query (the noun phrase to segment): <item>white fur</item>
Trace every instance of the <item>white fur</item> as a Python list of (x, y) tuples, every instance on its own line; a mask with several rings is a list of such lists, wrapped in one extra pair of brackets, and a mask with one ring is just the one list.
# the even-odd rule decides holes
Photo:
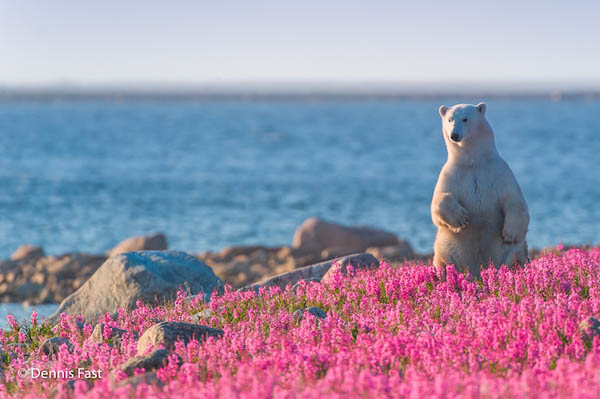
[(454, 264), (457, 268), (470, 271), (472, 275), (479, 276), (481, 266), (486, 266), (491, 262), (497, 267), (503, 264), (512, 266), (515, 262), (522, 265), (527, 259), (527, 244), (525, 240), (529, 222), (528, 208), (519, 186), (510, 168), (497, 152), (493, 132), (485, 116), (487, 108), (485, 102), (477, 105), (458, 104), (450, 108), (443, 106), (438, 110), (442, 119), (443, 135), (448, 153), (448, 159), (441, 171), (434, 192), (431, 208), (432, 219), (438, 230), (434, 246), (434, 265), (440, 268), (447, 264)]

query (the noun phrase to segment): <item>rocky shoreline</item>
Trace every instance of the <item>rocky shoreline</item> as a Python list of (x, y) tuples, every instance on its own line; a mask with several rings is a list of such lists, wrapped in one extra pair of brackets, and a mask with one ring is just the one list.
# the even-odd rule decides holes
[[(296, 231), (290, 246), (270, 247), (259, 245), (227, 247), (218, 252), (210, 251), (194, 254), (196, 258), (212, 268), (215, 274), (227, 284), (235, 288), (245, 287), (278, 275), (355, 253), (365, 253), (397, 265), (407, 260), (429, 262), (433, 254), (416, 254), (410, 244), (387, 231), (361, 226), (343, 226), (310, 217)], [(167, 238), (162, 233), (148, 236), (140, 236), (127, 239), (105, 254), (69, 253), (57, 256), (47, 256), (42, 248), (26, 245), (19, 247), (8, 260), (0, 260), (0, 302), (21, 302), (26, 305), (53, 303), (59, 303), (82, 286), (109, 257), (126, 252), (145, 250), (168, 250)], [(531, 258), (547, 250), (530, 250)]]

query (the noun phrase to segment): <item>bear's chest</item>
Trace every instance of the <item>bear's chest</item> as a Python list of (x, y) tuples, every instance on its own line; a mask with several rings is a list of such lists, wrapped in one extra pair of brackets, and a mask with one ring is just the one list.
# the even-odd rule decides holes
[(459, 179), (458, 184), (459, 189), (457, 195), (462, 205), (469, 211), (472, 216), (488, 217), (497, 214), (500, 210), (500, 201), (498, 188), (497, 186), (498, 176), (494, 174), (492, 170), (484, 169), (476, 169), (466, 168), (463, 172)]

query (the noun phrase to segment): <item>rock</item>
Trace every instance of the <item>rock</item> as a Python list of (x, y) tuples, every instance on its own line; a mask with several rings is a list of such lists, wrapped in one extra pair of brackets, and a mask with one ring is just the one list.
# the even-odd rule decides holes
[(77, 253), (62, 255), (56, 258), (44, 259), (41, 269), (46, 271), (50, 275), (52, 275), (60, 279), (73, 278), (84, 273), (88, 267), (91, 272), (96, 270), (107, 258), (103, 256)]
[(122, 253), (138, 251), (151, 250), (163, 251), (168, 249), (167, 240), (165, 234), (160, 233), (148, 236), (137, 236), (129, 238), (121, 242), (108, 253), (109, 257)]
[(14, 273), (14, 271), (19, 269), (19, 265), (18, 262), (5, 260), (0, 260), (0, 275), (2, 275), (2, 281), (6, 281), (6, 276), (4, 276), (8, 273)]
[(239, 255), (249, 255), (253, 253), (258, 250), (267, 250), (267, 248), (263, 246), (255, 245), (249, 246), (232, 246), (224, 248), (218, 255), (224, 259), (231, 259)]
[(343, 258), (333, 264), (332, 266), (323, 277), (321, 281), (324, 282), (330, 281), (334, 275), (340, 272), (345, 275), (347, 271), (347, 265), (351, 265), (356, 270), (364, 269), (369, 268), (378, 268), (379, 264), (378, 260), (370, 254), (356, 254), (351, 259), (347, 259), (350, 257)]
[(158, 387), (162, 387), (166, 384), (157, 377), (155, 372), (148, 372), (143, 374), (132, 376), (122, 381), (121, 381), (116, 385), (121, 386), (130, 386), (136, 389), (139, 384), (143, 383), (147, 385)]
[(193, 293), (201, 292), (204, 296), (204, 300), (208, 302), (213, 289), (223, 287), (222, 281), (213, 273), (212, 269), (194, 257), (183, 252), (175, 251), (141, 251), (115, 255), (107, 260), (86, 283), (62, 302), (56, 312), (48, 318), (52, 322), (56, 321), (60, 314), (64, 312), (72, 315), (82, 315), (86, 321), (95, 321), (105, 313), (116, 314), (119, 308), (132, 311), (136, 306), (136, 301), (140, 300), (147, 304), (158, 304), (174, 298), (178, 289), (187, 284)]
[(196, 321), (204, 321), (208, 319), (211, 319), (214, 314), (214, 312), (210, 309), (204, 309), (203, 311), (196, 313), (192, 315), (192, 319)]
[(292, 248), (287, 246), (285, 246), (278, 250), (278, 251), (276, 254), (277, 259), (281, 261), (283, 261), (292, 256)]
[(304, 313), (307, 312), (320, 319), (325, 319), (327, 316), (326, 312), (321, 309), (322, 308), (316, 307), (308, 307), (310, 308), (303, 309), (299, 309), (294, 312), (293, 317), (294, 319), (299, 321), (303, 319)]
[(45, 274), (44, 274), (40, 272), (36, 272), (31, 278), (31, 282), (41, 284), (43, 284), (45, 280)]
[(368, 267), (379, 267), (379, 261), (370, 254), (353, 254), (335, 260), (331, 260), (308, 266), (275, 276), (253, 285), (242, 288), (240, 291), (251, 289), (257, 290), (260, 287), (267, 287), (276, 286), (284, 289), (289, 284), (292, 286), (302, 280), (311, 281), (321, 281), (328, 273), (334, 264), (338, 264), (344, 274), (348, 263), (352, 264), (357, 269)]
[(14, 296), (20, 299), (37, 298), (40, 294), (44, 288), (44, 286), (38, 283), (26, 282), (15, 287), (14, 292)]
[(379, 247), (397, 245), (399, 242), (398, 238), (392, 233), (382, 230), (364, 226), (343, 226), (325, 221), (317, 218), (309, 218), (303, 222), (294, 234), (292, 247), (299, 248), (319, 253), (327, 249), (335, 249), (337, 255), (346, 254), (350, 254), (364, 251), (367, 247)]
[(16, 277), (16, 273), (13, 271), (12, 271), (5, 274), (5, 281), (10, 284), (14, 282)]
[(11, 256), (10, 261), (22, 261), (26, 260), (28, 261), (32, 261), (36, 260), (45, 256), (45, 253), (43, 249), (34, 245), (26, 244), (27, 245), (22, 245), (16, 249)]
[(73, 348), (73, 346), (69, 340), (63, 337), (54, 337), (45, 340), (40, 347), (40, 351), (49, 356), (58, 353), (62, 345), (66, 345), (70, 352)]
[(582, 321), (579, 325), (579, 329), (585, 333), (586, 335), (589, 334), (590, 339), (596, 336), (600, 337), (600, 320), (599, 320), (594, 317), (589, 317), (589, 318)]
[[(136, 356), (131, 358), (120, 366), (120, 370), (129, 376), (134, 375), (136, 368), (143, 369), (147, 371), (154, 371), (159, 369), (168, 364), (168, 359), (170, 355), (170, 351), (166, 349), (158, 349), (144, 356)], [(181, 356), (177, 355), (179, 366), (183, 363)]]
[(224, 331), (219, 329), (209, 327), (196, 324), (180, 322), (167, 322), (165, 321), (152, 326), (143, 333), (138, 342), (137, 350), (139, 355), (145, 353), (149, 346), (156, 348), (159, 346), (163, 346), (168, 349), (173, 349), (176, 341), (180, 340), (187, 344), (190, 340), (195, 339), (199, 341), (203, 341), (209, 337), (219, 338), (224, 335)]
[(40, 293), (38, 297), (35, 301), (36, 303), (41, 304), (45, 304), (52, 303), (53, 301), (52, 295), (47, 287), (45, 287)]
[[(93, 331), (89, 339), (93, 342), (100, 343), (104, 343), (105, 341), (104, 335), (105, 323), (100, 323), (95, 326)], [(108, 338), (116, 345), (120, 347), (123, 336), (127, 331), (123, 329), (112, 327), (111, 332)], [(136, 339), (138, 338), (137, 332), (133, 332), (132, 336)]]
[(366, 250), (366, 253), (372, 254), (374, 256), (378, 259), (382, 260), (386, 260), (390, 262), (402, 262), (408, 260), (415, 259), (416, 255), (413, 250), (409, 243), (403, 241), (396, 245), (381, 247), (371, 247)]
[(323, 250), (322, 250), (319, 256), (323, 259), (332, 259), (347, 255), (349, 254), (346, 248), (327, 248)]
[(76, 321), (75, 324), (79, 332), (82, 333), (85, 327), (85, 322), (80, 321)]

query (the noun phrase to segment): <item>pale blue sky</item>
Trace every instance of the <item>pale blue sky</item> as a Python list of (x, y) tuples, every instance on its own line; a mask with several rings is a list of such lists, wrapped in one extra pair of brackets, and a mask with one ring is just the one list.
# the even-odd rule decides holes
[(329, 81), (365, 81), (434, 82), (448, 80), (489, 81), (557, 81), (600, 82), (600, 1), (417, 1), (354, 1), (350, 0), (320, 1), (305, 0), (301, 1), (134, 1), (0, 0), (0, 84), (32, 84), (68, 81), (83, 83), (126, 82)]

